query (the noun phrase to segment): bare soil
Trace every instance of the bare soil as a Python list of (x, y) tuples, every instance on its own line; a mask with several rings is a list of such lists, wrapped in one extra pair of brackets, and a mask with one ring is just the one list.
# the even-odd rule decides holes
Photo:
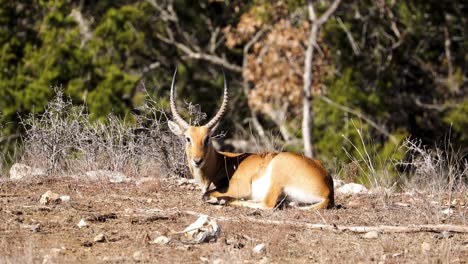
[[(361, 233), (315, 230), (304, 227), (300, 223), (330, 224), (340, 226), (408, 226), (428, 224), (449, 224), (467, 226), (467, 193), (434, 195), (417, 192), (386, 195), (382, 194), (367, 194), (335, 197), (340, 209), (311, 211), (289, 208), (265, 211), (207, 204), (201, 201), (200, 192), (190, 184), (180, 184), (174, 179), (155, 179), (125, 183), (91, 182), (83, 179), (58, 177), (19, 181), (0, 179), (0, 263), (258, 263), (435, 263), (468, 263), (468, 233), (428, 232), (402, 233), (379, 233), (378, 238), (368, 239)], [(197, 214), (205, 214), (218, 220), (222, 232), (217, 240), (200, 244), (183, 244), (178, 233), (197, 219)], [(70, 201), (52, 205), (41, 205), (38, 200), (48, 189), (60, 195), (70, 195)], [(164, 245), (151, 243), (162, 234), (171, 238), (171, 242)], [(258, 253), (253, 252), (254, 246), (265, 243), (265, 251)], [(94, 237), (99, 234), (105, 234), (105, 242), (93, 242)], [(82, 218), (87, 222), (88, 227), (80, 228), (76, 226)], [(272, 223), (267, 220), (288, 221), (284, 224)], [(450, 206), (453, 213), (442, 212)]]

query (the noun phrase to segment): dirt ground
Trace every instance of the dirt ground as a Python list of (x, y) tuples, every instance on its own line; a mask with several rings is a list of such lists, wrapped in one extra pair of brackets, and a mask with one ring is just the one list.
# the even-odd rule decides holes
[[(325, 231), (307, 228), (301, 223), (326, 224), (341, 226), (406, 226), (432, 224), (467, 225), (467, 194), (456, 194), (434, 197), (418, 192), (388, 195), (380, 194), (367, 194), (336, 197), (337, 204), (341, 205), (340, 209), (317, 211), (307, 211), (291, 208), (266, 211), (206, 204), (201, 201), (199, 190), (188, 184), (182, 184), (174, 179), (154, 179), (125, 183), (93, 182), (75, 178), (46, 178), (30, 180), (12, 181), (1, 178), (0, 186), (0, 263), (323, 263), (468, 263), (468, 234), (443, 232), (381, 233), (375, 238), (365, 238), (363, 233)], [(208, 215), (217, 220), (222, 232), (216, 240), (200, 244), (182, 244), (179, 232), (197, 219), (197, 213)], [(49, 190), (58, 194), (70, 196), (70, 201), (52, 205), (40, 205), (40, 196)], [(172, 239), (168, 244), (152, 243), (156, 238), (163, 235)], [(104, 242), (93, 242), (97, 234), (105, 234)], [(254, 252), (253, 248), (262, 243), (266, 246), (263, 251)], [(77, 225), (82, 218), (89, 225), (80, 229)], [(268, 220), (285, 221), (282, 225)], [(453, 204), (447, 213), (448, 203)]]

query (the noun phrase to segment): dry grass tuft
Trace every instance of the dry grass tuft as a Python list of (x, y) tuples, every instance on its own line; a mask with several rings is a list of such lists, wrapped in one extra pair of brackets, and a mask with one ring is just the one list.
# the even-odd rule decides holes
[(407, 176), (407, 186), (411, 188), (423, 189), (435, 194), (439, 193), (456, 192), (465, 193), (468, 182), (468, 161), (466, 155), (460, 152), (460, 150), (455, 150), (449, 139), (445, 143), (443, 147), (436, 146), (432, 148), (422, 145), (421, 140), (407, 139), (402, 143), (407, 152), (408, 161), (398, 163), (405, 168)]
[(93, 121), (85, 106), (75, 106), (69, 98), (65, 98), (62, 90), (56, 90), (56, 97), (48, 105), (44, 113), (39, 115), (31, 115), (22, 121), (26, 133), (24, 137), (24, 150), (21, 161), (29, 165), (47, 169), (51, 175), (70, 175), (98, 169), (120, 171), (134, 177), (157, 175), (188, 176), (188, 172), (185, 165), (185, 157), (182, 144), (168, 129), (166, 124), (168, 119), (163, 109), (153, 100), (149, 100), (139, 109), (140, 115), (134, 115), (126, 121), (114, 115), (110, 115), (103, 121)]

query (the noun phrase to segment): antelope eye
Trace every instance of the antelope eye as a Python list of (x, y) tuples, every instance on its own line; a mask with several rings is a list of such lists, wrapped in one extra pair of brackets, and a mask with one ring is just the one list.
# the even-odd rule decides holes
[(191, 141), (190, 137), (186, 137), (186, 139), (185, 137), (186, 143), (190, 143)]
[(209, 141), (209, 137), (206, 137), (204, 141), (204, 146), (206, 147), (208, 145)]

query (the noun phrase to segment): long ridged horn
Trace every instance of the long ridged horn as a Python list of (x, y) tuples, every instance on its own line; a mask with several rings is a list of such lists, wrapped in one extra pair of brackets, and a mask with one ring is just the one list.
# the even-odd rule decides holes
[(209, 129), (213, 129), (221, 120), (224, 115), (227, 108), (228, 96), (228, 92), (226, 78), (224, 71), (223, 70), (224, 84), (224, 95), (222, 104), (218, 112), (217, 113), (205, 126), (209, 128)]
[(175, 78), (177, 73), (177, 66), (176, 68), (173, 77), (171, 85), (170, 98), (170, 104), (171, 110), (173, 117), (174, 121), (185, 130), (188, 129), (189, 125), (180, 115), (177, 110), (174, 98), (175, 97), (174, 94)]

